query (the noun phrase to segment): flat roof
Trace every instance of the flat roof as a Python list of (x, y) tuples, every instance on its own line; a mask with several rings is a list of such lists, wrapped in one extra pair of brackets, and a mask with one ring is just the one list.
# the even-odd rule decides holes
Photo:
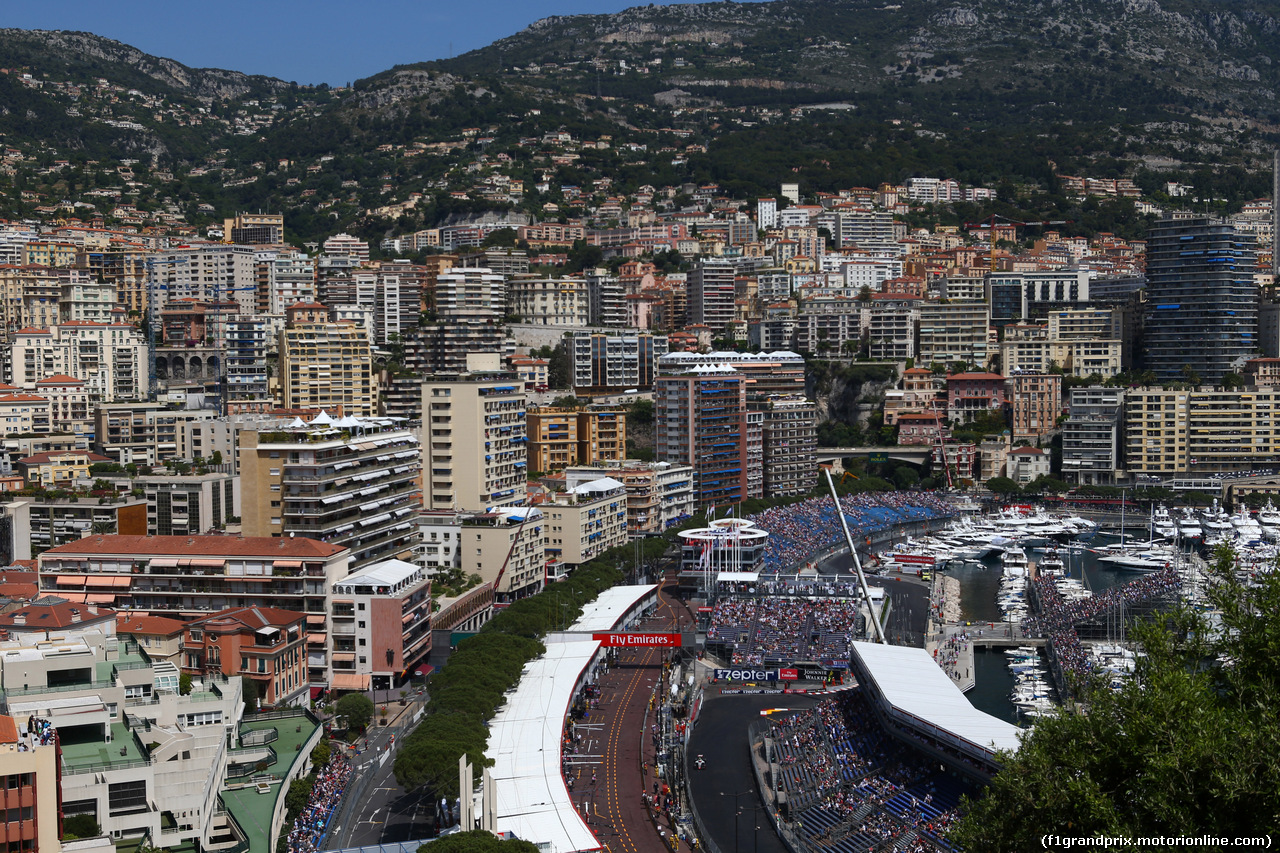
[(364, 582), (392, 586), (410, 577), (415, 573), (423, 570), (420, 566), (397, 559), (390, 559), (372, 565), (339, 580), (337, 584), (359, 583)]
[(546, 654), (526, 665), (516, 691), (492, 719), (486, 756), (495, 762), (489, 773), (495, 788), (496, 828), (538, 845), (552, 853), (602, 850), (602, 845), (585, 824), (571, 799), (559, 766), (564, 720), (579, 678), (599, 649), (599, 642), (549, 643)]
[(570, 626), (569, 631), (611, 631), (618, 627), (619, 621), (637, 604), (656, 591), (657, 585), (634, 585), (616, 586), (604, 591), (593, 601), (586, 604), (580, 617)]
[(1022, 729), (975, 708), (948, 677), (925, 649), (853, 641), (849, 647), (874, 682), (875, 686), (894, 711), (941, 730), (990, 753), (996, 750), (1018, 751)]

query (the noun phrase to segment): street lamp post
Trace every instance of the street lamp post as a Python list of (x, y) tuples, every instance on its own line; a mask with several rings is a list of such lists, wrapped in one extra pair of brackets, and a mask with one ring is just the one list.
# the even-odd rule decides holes
[[(753, 789), (747, 790), (730, 795), (725, 792), (721, 792), (721, 796), (734, 796), (735, 842), (734, 847), (735, 851), (740, 850), (739, 833), (740, 818), (743, 813), (738, 804), (741, 796), (748, 795), (754, 795), (758, 793)], [(753, 817), (753, 832), (754, 838), (753, 849), (758, 853), (758, 835), (759, 825), (757, 820), (761, 806), (757, 803), (751, 805)]]

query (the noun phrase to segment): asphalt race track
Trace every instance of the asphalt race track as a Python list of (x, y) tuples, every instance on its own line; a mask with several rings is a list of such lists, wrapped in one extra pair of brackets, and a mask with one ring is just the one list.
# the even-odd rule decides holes
[[(714, 842), (722, 852), (761, 853), (787, 853), (787, 849), (775, 831), (756, 788), (756, 778), (750, 765), (747, 729), (751, 723), (761, 719), (760, 711), (770, 708), (807, 709), (817, 704), (821, 697), (799, 694), (713, 695), (709, 692), (690, 736), (687, 753), (690, 757), (688, 793)], [(700, 772), (692, 764), (699, 753), (707, 764)]]

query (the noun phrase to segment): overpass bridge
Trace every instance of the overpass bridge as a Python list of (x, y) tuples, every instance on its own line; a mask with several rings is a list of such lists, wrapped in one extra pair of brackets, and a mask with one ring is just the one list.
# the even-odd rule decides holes
[(820, 447), (815, 450), (816, 460), (820, 463), (833, 463), (844, 458), (857, 457), (865, 458), (869, 461), (899, 461), (922, 465), (929, 458), (933, 447), (915, 445), (913, 446), (851, 447)]

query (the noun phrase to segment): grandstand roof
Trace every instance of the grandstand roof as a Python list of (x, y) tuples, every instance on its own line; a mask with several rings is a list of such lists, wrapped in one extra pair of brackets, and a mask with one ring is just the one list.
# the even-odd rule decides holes
[(569, 795), (560, 766), (560, 745), (564, 722), (575, 686), (600, 644), (590, 640), (548, 644), (546, 654), (527, 665), (517, 688), (491, 722), (487, 757), (495, 761), (490, 774), (495, 787), (496, 829), (542, 846), (551, 853), (599, 850), (601, 845), (579, 815)]
[(618, 622), (625, 617), (632, 608), (647, 596), (654, 595), (658, 586), (652, 585), (629, 585), (613, 587), (602, 592), (595, 600), (584, 605), (582, 614), (569, 629), (570, 631), (593, 632), (607, 632), (619, 627)]
[(879, 693), (898, 717), (906, 717), (955, 736), (988, 752), (997, 750), (1018, 751), (1022, 729), (975, 708), (924, 649), (860, 642), (850, 643), (851, 652), (875, 683), (871, 694)]

